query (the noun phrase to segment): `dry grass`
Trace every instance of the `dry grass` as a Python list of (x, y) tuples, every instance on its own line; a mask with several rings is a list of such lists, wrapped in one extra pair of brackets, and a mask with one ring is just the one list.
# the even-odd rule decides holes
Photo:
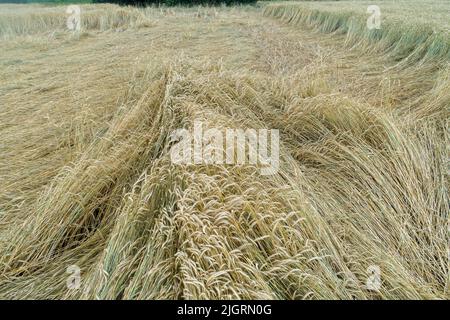
[[(351, 12), (357, 15), (370, 16), (366, 12), (369, 5), (378, 5), (381, 11), (382, 19), (393, 20), (402, 23), (408, 23), (418, 25), (425, 24), (434, 27), (435, 30), (450, 31), (450, 22), (448, 18), (450, 15), (450, 6), (446, 0), (379, 0), (375, 1), (359, 0), (344, 0), (334, 1), (330, 0), (302, 1), (281, 1), (275, 3), (281, 5), (299, 5), (304, 8), (337, 13)], [(263, 3), (268, 4), (271, 2), (264, 2)]]
[[(32, 35), (45, 32), (51, 34), (57, 32), (67, 31), (66, 23), (68, 14), (65, 14), (66, 6), (44, 7), (40, 5), (3, 5), (0, 14), (0, 38), (7, 39), (20, 35)], [(133, 8), (120, 8), (107, 5), (97, 4), (99, 5), (83, 5), (83, 16), (81, 28), (84, 30), (97, 30), (104, 31), (113, 29), (128, 28), (136, 28), (148, 25), (150, 22), (141, 10)]]
[[(286, 2), (271, 4), (265, 7), (264, 14), (281, 19), (288, 23), (308, 26), (322, 32), (347, 35), (345, 41), (349, 47), (357, 45), (365, 45), (367, 49), (391, 54), (393, 59), (400, 60), (405, 59), (404, 62), (411, 64), (413, 60), (442, 58), (445, 62), (450, 60), (450, 31), (447, 18), (450, 14), (450, 5), (443, 1), (429, 1), (425, 3), (412, 1), (406, 2), (379, 2), (382, 24), (379, 29), (368, 30), (366, 23), (369, 16), (366, 12), (367, 8), (367, 2), (361, 1), (344, 1), (339, 3), (333, 2), (302, 2), (298, 3)], [(419, 19), (425, 14), (427, 19)], [(438, 14), (442, 13), (443, 17), (437, 16)]]
[[(0, 8), (0, 32), (4, 37), (0, 59), (0, 251), (0, 298), (171, 299), (262, 299), (448, 299), (448, 124), (450, 100), (450, 69), (445, 55), (425, 55), (412, 60), (382, 49), (363, 35), (351, 46), (346, 33), (321, 33), (319, 21), (304, 21), (292, 7), (261, 10), (253, 7), (217, 8), (134, 9), (106, 6), (84, 6), (88, 19), (83, 35), (74, 35), (63, 29), (57, 7), (21, 7), (16, 27), (9, 19), (15, 6)], [(170, 131), (181, 127), (190, 128), (196, 119), (211, 127), (281, 129), (280, 171), (274, 176), (262, 176), (256, 166), (180, 166), (170, 163)], [(366, 290), (367, 270), (372, 264), (380, 267), (382, 284), (379, 291)], [(76, 265), (81, 269), (81, 289), (71, 291), (66, 286), (67, 266)], [(299, 16), (288, 24), (272, 17)], [(90, 21), (110, 21), (100, 28)], [(48, 21), (36, 28), (33, 21)]]

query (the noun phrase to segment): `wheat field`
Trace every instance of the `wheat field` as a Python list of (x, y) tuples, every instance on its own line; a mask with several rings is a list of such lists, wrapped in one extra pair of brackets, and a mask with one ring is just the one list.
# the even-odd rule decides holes
[[(448, 35), (450, 2), (438, 0), (393, 2), (380, 0), (381, 29), (370, 30), (366, 28), (367, 2), (263, 2), (253, 6), (125, 8), (110, 4), (81, 4), (81, 31), (68, 31), (66, 6), (0, 4), (0, 299), (449, 299), (449, 185), (450, 39)], [(279, 169), (274, 175), (261, 175), (257, 165), (202, 164), (181, 165), (171, 162), (172, 132), (179, 128), (192, 128), (196, 120), (211, 128), (236, 128), (277, 129), (280, 133)], [(74, 289), (67, 284), (73, 267), (80, 270), (80, 285)], [(376, 269), (380, 285), (374, 289), (367, 284)]]

